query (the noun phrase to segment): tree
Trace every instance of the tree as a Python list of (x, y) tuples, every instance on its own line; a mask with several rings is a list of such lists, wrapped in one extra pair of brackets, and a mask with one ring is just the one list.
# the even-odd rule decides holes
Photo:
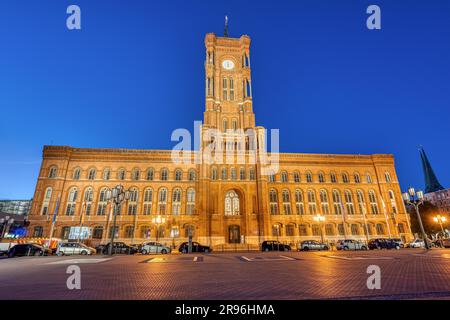
[[(440, 232), (440, 225), (433, 221), (433, 217), (440, 213), (438, 207), (427, 201), (423, 201), (425, 202), (419, 206), (419, 210), (421, 218), (425, 231), (427, 234)], [(418, 233), (416, 234), (421, 234), (420, 226), (418, 220), (417, 215), (413, 206), (411, 205), (407, 205), (407, 210), (410, 215), (411, 227), (413, 234)]]

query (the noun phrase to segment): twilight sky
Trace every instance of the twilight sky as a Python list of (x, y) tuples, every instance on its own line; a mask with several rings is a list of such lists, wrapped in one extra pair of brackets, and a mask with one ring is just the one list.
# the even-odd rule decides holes
[[(170, 141), (171, 132), (177, 128), (193, 129), (193, 121), (202, 119), (204, 108), (204, 35), (210, 31), (222, 36), (224, 15), (230, 17), (230, 36), (250, 35), (252, 41), (251, 53), (254, 109), (258, 125), (280, 129), (280, 148), (282, 152), (319, 153), (394, 153), (402, 190), (411, 185), (422, 188), (424, 183), (417, 146), (423, 145), (442, 185), (450, 187), (450, 173), (448, 167), (450, 128), (450, 1), (370, 1), (280, 0), (274, 1), (124, 0), (16, 0), (0, 2), (0, 166), (0, 199), (27, 199), (32, 197), (40, 164), (43, 145), (68, 145), (79, 147), (170, 149), (176, 144)], [(66, 27), (66, 8), (72, 4), (80, 5), (82, 15), (82, 31), (69, 31)], [(382, 15), (382, 30), (371, 31), (366, 28), (366, 8), (371, 4), (380, 5)]]

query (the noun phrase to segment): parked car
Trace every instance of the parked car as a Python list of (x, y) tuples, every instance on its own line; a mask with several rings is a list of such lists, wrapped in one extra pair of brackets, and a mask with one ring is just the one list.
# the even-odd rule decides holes
[(417, 239), (413, 240), (413, 241), (409, 243), (409, 248), (425, 248), (425, 243), (423, 239)]
[(18, 243), (8, 242), (1, 242), (0, 245), (0, 256), (7, 254), (10, 249)]
[(329, 246), (328, 245), (315, 240), (305, 240), (307, 241), (302, 241), (298, 249), (300, 251), (321, 250), (329, 250)]
[(351, 239), (345, 239), (343, 240), (339, 240), (336, 245), (336, 249), (339, 250), (368, 250), (367, 245), (360, 241)]
[(446, 238), (448, 239), (442, 239), (440, 240), (443, 247), (446, 248), (450, 248), (450, 238)]
[(400, 249), (400, 244), (398, 243), (393, 239), (388, 239), (380, 238), (378, 239), (373, 239), (368, 242), (368, 247), (370, 250), (379, 249)]
[[(114, 242), (112, 249), (112, 253), (117, 254), (134, 254), (138, 252), (138, 250), (136, 246), (130, 246), (126, 244), (123, 242)], [(109, 249), (111, 245), (109, 242), (108, 244), (104, 245), (102, 249), (102, 254), (107, 254), (109, 253)]]
[(171, 253), (171, 248), (163, 245), (157, 242), (148, 242), (143, 244), (142, 245), (140, 251), (143, 254), (152, 254), (159, 253), (164, 254)]
[(406, 247), (405, 246), (403, 242), (400, 238), (393, 238), (392, 240), (397, 243), (399, 244), (400, 248)]
[(9, 258), (20, 256), (38, 256), (51, 255), (51, 250), (36, 244), (17, 244), (9, 250), (7, 254)]
[[(200, 244), (197, 242), (192, 242), (192, 252), (203, 252), (207, 253), (212, 251), (212, 250), (209, 246), (205, 246)], [(188, 249), (189, 243), (187, 242), (185, 242), (181, 244), (179, 248), (179, 252), (184, 253), (188, 253)]]
[(291, 247), (289, 245), (283, 244), (278, 241), (263, 241), (261, 245), (261, 250), (264, 251), (290, 251), (291, 249)]
[(67, 255), (81, 254), (82, 255), (91, 255), (96, 253), (96, 249), (77, 242), (66, 242), (64, 243), (59, 243), (58, 247), (57, 248), (56, 253), (58, 256)]

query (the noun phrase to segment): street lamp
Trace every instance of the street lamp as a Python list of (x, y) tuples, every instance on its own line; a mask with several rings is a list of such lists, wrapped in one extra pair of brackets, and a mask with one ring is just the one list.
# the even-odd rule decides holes
[(403, 193), (402, 198), (403, 196), (403, 199), (407, 204), (412, 205), (415, 209), (419, 223), (423, 239), (424, 239), (425, 248), (428, 250), (430, 249), (427, 239), (427, 236), (425, 232), (419, 211), (419, 206), (423, 204), (424, 197), (423, 196), (423, 191), (420, 190), (416, 192), (414, 188), (410, 187), (407, 192)]
[(157, 226), (156, 238), (156, 242), (158, 241), (159, 235), (159, 229), (160, 225), (165, 223), (166, 222), (166, 218), (158, 215), (158, 216), (152, 218), (151, 222)]
[(121, 205), (124, 201), (129, 199), (130, 195), (130, 191), (129, 190), (125, 190), (123, 186), (121, 185), (117, 185), (116, 187), (112, 189), (108, 189), (106, 192), (106, 199), (107, 201), (111, 201), (112, 205), (114, 205), (114, 215), (112, 231), (110, 245), (108, 254), (112, 256), (112, 251), (114, 240), (116, 229), (116, 224), (117, 212)]
[(321, 242), (324, 243), (323, 227), (323, 223), (325, 220), (325, 216), (321, 215), (322, 214), (318, 214), (313, 217), (313, 220), (320, 223), (321, 238)]
[(5, 218), (1, 218), (0, 221), (1, 226), (2, 224), (2, 231), (0, 235), (0, 240), (2, 240), (5, 235), (6, 235), (7, 231), (12, 224), (14, 223), (14, 219), (9, 217), (10, 216), (5, 216)]
[(433, 218), (433, 219), (435, 222), (440, 224), (441, 230), (444, 237), (445, 233), (443, 226), (443, 222), (444, 224), (447, 220), (448, 219), (444, 216), (438, 215), (434, 217)]

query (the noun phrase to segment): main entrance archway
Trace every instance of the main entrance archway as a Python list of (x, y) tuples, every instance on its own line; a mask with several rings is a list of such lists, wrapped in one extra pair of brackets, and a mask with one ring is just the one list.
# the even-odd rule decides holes
[(240, 236), (241, 238), (240, 230), (240, 226), (238, 225), (232, 225), (228, 227), (228, 242), (231, 243), (240, 243)]

